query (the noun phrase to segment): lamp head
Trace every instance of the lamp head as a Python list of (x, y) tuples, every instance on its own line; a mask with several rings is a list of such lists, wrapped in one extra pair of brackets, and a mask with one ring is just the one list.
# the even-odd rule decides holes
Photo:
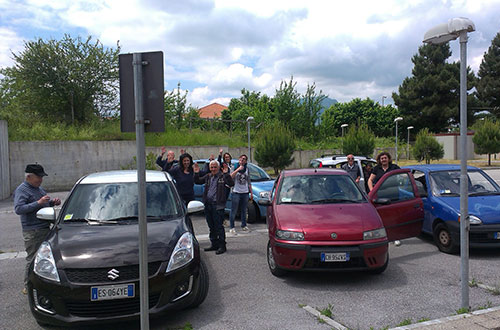
[(397, 122), (403, 120), (403, 118), (401, 117), (396, 117), (394, 120), (394, 122)]
[(423, 41), (424, 43), (439, 44), (445, 43), (452, 40), (457, 39), (462, 31), (471, 32), (475, 31), (475, 25), (470, 19), (461, 17), (459, 18), (454, 18), (450, 19), (447, 23), (440, 24), (432, 28), (425, 33)]

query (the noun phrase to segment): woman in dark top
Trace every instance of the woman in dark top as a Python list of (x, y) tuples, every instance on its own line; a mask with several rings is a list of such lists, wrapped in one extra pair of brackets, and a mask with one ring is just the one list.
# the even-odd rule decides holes
[(392, 163), (391, 155), (387, 152), (381, 152), (377, 157), (377, 165), (373, 168), (370, 176), (368, 182), (369, 190), (371, 191), (380, 178), (386, 173), (399, 168), (400, 167)]
[(168, 170), (168, 173), (174, 178), (178, 193), (186, 205), (191, 201), (194, 200), (194, 179), (193, 162), (192, 157), (187, 153), (183, 153), (179, 158), (179, 165), (175, 166)]

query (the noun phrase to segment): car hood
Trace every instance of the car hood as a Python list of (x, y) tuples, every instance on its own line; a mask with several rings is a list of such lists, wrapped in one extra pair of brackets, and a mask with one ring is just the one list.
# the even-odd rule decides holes
[(252, 188), (253, 194), (258, 194), (259, 192), (266, 191), (271, 191), (273, 187), (274, 183), (274, 180), (270, 180), (266, 181), (260, 181), (252, 182)]
[[(54, 231), (50, 241), (58, 268), (95, 268), (113, 265), (117, 266), (134, 265), (139, 263), (139, 228), (137, 224), (125, 225), (112, 225), (92, 226), (81, 223), (76, 224), (67, 224), (60, 226), (58, 230)], [(168, 259), (178, 239), (185, 231), (182, 218), (177, 220), (148, 223), (148, 248), (149, 262), (163, 261)]]
[(337, 234), (336, 241), (344, 241), (363, 240), (363, 231), (377, 229), (383, 226), (379, 216), (372, 204), (368, 203), (358, 203), (356, 204), (327, 204), (309, 205), (283, 204), (277, 205), (275, 216), (277, 220), (278, 228), (282, 230), (303, 231), (305, 240), (312, 241), (332, 241), (331, 234), (333, 233)]
[[(468, 201), (468, 211), (470, 215), (474, 215), (480, 218), (484, 224), (500, 224), (500, 195), (491, 195), (489, 196), (469, 196)], [(460, 213), (460, 197), (436, 197), (439, 201), (448, 206), (454, 210), (458, 213)]]

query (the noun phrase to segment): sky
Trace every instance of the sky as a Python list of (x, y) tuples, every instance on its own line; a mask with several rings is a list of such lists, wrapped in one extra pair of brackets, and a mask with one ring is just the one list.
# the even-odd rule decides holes
[[(0, 0), (0, 67), (13, 66), (12, 52), (17, 54), (23, 50), (24, 42), (39, 39), (60, 39), (66, 34), (84, 37), (90, 36), (101, 41), (104, 46), (115, 48), (119, 41), (122, 53), (163, 51), (164, 59), (165, 90), (176, 90), (178, 82), (188, 93), (188, 104), (200, 107), (216, 102), (227, 106), (231, 98), (240, 98), (242, 88), (273, 96), (281, 81), (289, 81), (292, 75), (299, 93), (304, 93), (309, 85), (316, 84), (316, 91), (340, 102), (348, 102), (355, 98), (370, 98), (378, 102), (388, 104), (393, 103), (391, 95), (397, 91), (404, 78), (410, 76), (413, 65), (410, 58), (417, 53), (426, 31), (455, 17), (466, 17), (474, 22), (476, 31), (468, 34), (467, 63), (476, 74), (485, 52), (500, 29), (500, 0), (421, 0), (401, 1), (381, 0), (374, 1), (306, 0), (70, 0)], [(450, 41), (453, 54), (449, 61), (459, 60), (459, 41)]]

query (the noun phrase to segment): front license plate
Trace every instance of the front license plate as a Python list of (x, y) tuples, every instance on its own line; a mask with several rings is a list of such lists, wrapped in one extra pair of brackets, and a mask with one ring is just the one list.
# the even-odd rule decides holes
[(500, 241), (500, 232), (494, 232), (493, 235), (494, 239), (499, 239)]
[(135, 284), (124, 284), (120, 285), (115, 285), (105, 286), (91, 287), (91, 301), (109, 300), (116, 299), (131, 298), (135, 296)]
[(345, 262), (350, 260), (350, 257), (349, 252), (344, 252), (346, 253), (321, 253), (321, 261), (324, 262)]

